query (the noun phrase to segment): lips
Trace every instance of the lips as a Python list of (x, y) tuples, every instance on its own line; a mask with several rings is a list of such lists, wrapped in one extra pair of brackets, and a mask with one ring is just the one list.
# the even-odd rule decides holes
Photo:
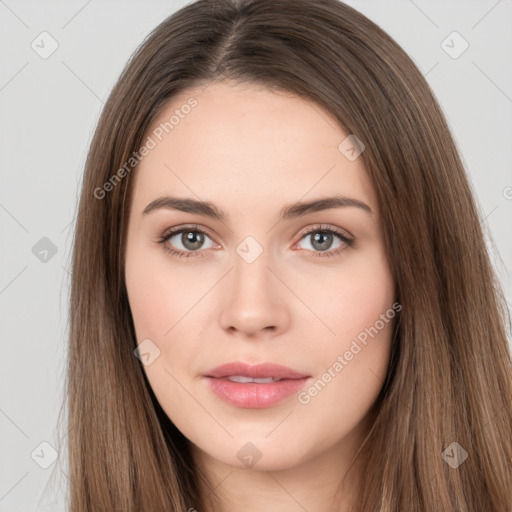
[(271, 407), (303, 388), (310, 376), (303, 374), (284, 366), (271, 363), (265, 363), (254, 365), (250, 365), (240, 362), (233, 362), (215, 368), (204, 376), (209, 388), (220, 398), (233, 406), (251, 409), (259, 409)]
[(250, 365), (242, 362), (232, 362), (217, 367), (211, 370), (205, 375), (206, 377), (223, 378), (237, 376), (247, 377), (255, 379), (261, 379), (272, 378), (277, 380), (288, 379), (302, 379), (309, 376), (298, 372), (290, 368), (274, 363), (262, 363), (254, 365)]

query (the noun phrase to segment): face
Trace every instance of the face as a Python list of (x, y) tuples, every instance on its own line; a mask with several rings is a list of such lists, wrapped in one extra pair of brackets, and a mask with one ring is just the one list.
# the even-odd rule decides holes
[[(394, 300), (394, 285), (386, 255), (376, 195), (355, 147), (331, 115), (316, 104), (289, 94), (272, 92), (262, 87), (225, 82), (191, 90), (173, 98), (150, 128), (145, 139), (148, 150), (132, 177), (134, 189), (128, 227), (125, 267), (126, 286), (145, 371), (157, 399), (172, 422), (191, 441), (195, 454), (230, 466), (271, 470), (290, 468), (326, 454), (348, 453), (362, 434), (367, 413), (381, 389), (389, 361), (393, 318), (397, 310)], [(217, 367), (231, 362), (248, 364), (214, 372)], [(234, 382), (266, 377), (282, 379), (278, 381)], [(287, 368), (265, 367), (261, 363), (281, 365)]]

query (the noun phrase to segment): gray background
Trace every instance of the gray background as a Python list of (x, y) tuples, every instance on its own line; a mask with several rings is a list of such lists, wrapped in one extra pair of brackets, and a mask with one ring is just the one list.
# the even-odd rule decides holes
[[(2, 61), (0, 68), (0, 173), (0, 222), (2, 233), (0, 296), (2, 356), (0, 378), (0, 512), (64, 510), (67, 475), (65, 450), (58, 445), (57, 419), (63, 396), (67, 327), (67, 305), (73, 220), (87, 148), (102, 107), (125, 62), (145, 36), (167, 16), (188, 2), (178, 1), (44, 1), (0, 0), (0, 38)], [(510, 229), (512, 215), (512, 70), (510, 65), (512, 42), (512, 0), (435, 1), (405, 0), (388, 1), (352, 0), (347, 2), (368, 16), (398, 41), (426, 76), (441, 103), (463, 157), (480, 205), (482, 223), (489, 234), (489, 246), (510, 305), (512, 253)], [(55, 52), (45, 59), (30, 46), (34, 44), (39, 52), (51, 50), (52, 38), (39, 35), (46, 30), (59, 45)]]

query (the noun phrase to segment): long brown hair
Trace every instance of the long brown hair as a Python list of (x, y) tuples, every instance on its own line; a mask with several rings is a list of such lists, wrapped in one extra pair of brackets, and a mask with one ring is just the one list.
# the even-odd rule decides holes
[[(117, 511), (125, 512), (202, 510), (217, 493), (201, 497), (198, 482), (208, 483), (192, 460), (187, 439), (175, 427), (158, 404), (134, 351), (137, 344), (124, 282), (124, 253), (133, 169), (112, 177), (138, 151), (152, 122), (171, 97), (190, 88), (225, 79), (291, 92), (317, 103), (332, 113), (346, 132), (357, 136), (366, 146), (361, 156), (377, 193), (387, 252), (402, 309), (393, 344), (391, 365), (374, 410), (374, 425), (360, 453), (365, 477), (353, 510), (368, 512), (428, 511), (509, 512), (512, 507), (512, 365), (506, 334), (511, 319), (488, 256), (477, 207), (454, 142), (439, 107), (427, 83), (405, 52), (383, 31), (360, 13), (336, 0), (199, 0), (179, 10), (160, 24), (133, 54), (104, 106), (86, 162), (75, 233), (72, 269), (68, 382), (70, 512)], [(459, 444), (469, 457), (456, 469), (445, 460), (458, 454)]]

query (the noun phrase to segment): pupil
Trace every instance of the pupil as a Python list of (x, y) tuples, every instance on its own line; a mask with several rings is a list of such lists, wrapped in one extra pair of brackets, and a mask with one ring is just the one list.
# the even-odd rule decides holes
[(182, 242), (184, 246), (188, 249), (192, 250), (200, 248), (203, 242), (203, 237), (202, 233), (194, 232), (184, 232), (182, 235)]
[[(316, 233), (313, 237), (313, 246), (316, 248), (320, 250), (324, 250), (328, 249), (331, 243), (332, 235), (333, 234), (327, 233)], [(319, 244), (321, 246), (315, 246), (315, 244)]]

